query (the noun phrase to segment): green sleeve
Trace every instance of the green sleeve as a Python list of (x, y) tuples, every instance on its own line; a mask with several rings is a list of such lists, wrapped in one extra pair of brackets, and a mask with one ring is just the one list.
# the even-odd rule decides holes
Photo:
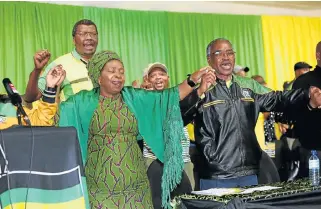
[(44, 71), (41, 75), (38, 80), (38, 87), (41, 93), (43, 93), (44, 89), (45, 91), (46, 83), (46, 77), (49, 71), (52, 67), (56, 66), (56, 64), (54, 60), (53, 62), (52, 62), (46, 67)]
[(258, 94), (263, 94), (268, 93), (272, 91), (272, 89), (266, 87), (260, 84), (256, 81), (253, 79), (252, 78), (253, 91)]

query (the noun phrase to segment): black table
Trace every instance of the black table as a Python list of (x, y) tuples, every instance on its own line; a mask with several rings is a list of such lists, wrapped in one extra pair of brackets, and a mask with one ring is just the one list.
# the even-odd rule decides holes
[(296, 181), (285, 183), (286, 182), (281, 183), (271, 184), (270, 186), (282, 187), (282, 189), (278, 189), (267, 191), (256, 191), (250, 194), (237, 194), (221, 196), (222, 197), (203, 195), (183, 195), (177, 198), (176, 199), (176, 205), (178, 209), (251, 209), (321, 209), (321, 187), (311, 187), (309, 183), (308, 179), (301, 179)]

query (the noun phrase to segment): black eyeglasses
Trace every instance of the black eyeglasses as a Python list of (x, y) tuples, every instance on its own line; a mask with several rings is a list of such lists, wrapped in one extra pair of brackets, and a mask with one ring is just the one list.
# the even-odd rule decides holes
[(99, 33), (87, 32), (82, 32), (78, 33), (75, 33), (81, 37), (87, 37), (87, 35), (88, 35), (93, 38), (97, 38), (98, 34)]

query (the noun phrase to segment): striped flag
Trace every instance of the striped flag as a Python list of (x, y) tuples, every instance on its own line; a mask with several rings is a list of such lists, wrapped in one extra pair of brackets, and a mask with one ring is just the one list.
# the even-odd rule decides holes
[(17, 127), (1, 131), (0, 137), (0, 206), (4, 209), (68, 209), (86, 209), (87, 195), (87, 189), (81, 159), (81, 155), (76, 130), (72, 128), (41, 127), (31, 129), (26, 127)]

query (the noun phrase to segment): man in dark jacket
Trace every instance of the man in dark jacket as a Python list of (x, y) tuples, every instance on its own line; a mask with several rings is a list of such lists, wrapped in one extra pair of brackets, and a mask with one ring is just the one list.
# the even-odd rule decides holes
[[(308, 159), (311, 155), (311, 150), (313, 149), (318, 151), (319, 159), (321, 156), (321, 107), (316, 105), (302, 105), (299, 110), (296, 109), (292, 110), (290, 114), (287, 115), (294, 120), (294, 131), (300, 142), (303, 149), (301, 150), (300, 171), (299, 177), (308, 177)], [(316, 53), (317, 65), (314, 70), (307, 73), (297, 78), (293, 84), (293, 89), (309, 89), (310, 87), (314, 87), (321, 88), (321, 40), (316, 47)], [(314, 95), (321, 95), (321, 91), (316, 89), (315, 90)]]
[(201, 190), (217, 187), (236, 187), (254, 185), (258, 184), (257, 177), (261, 155), (261, 151), (254, 131), (259, 112), (281, 111), (290, 106), (296, 107), (310, 102), (312, 106), (321, 104), (321, 95), (311, 94), (311, 98), (309, 101), (309, 90), (300, 90), (284, 92), (279, 92), (273, 91), (259, 84), (251, 78), (247, 78), (236, 76), (232, 74), (235, 63), (235, 53), (230, 42), (225, 39), (216, 39), (209, 44), (207, 48), (207, 60), (209, 65), (215, 70), (217, 79), (215, 85), (200, 96), (197, 90), (193, 92), (180, 103), (183, 119), (186, 124), (194, 119), (196, 146), (202, 154), (203, 160), (198, 168), (201, 176), (200, 185)]

